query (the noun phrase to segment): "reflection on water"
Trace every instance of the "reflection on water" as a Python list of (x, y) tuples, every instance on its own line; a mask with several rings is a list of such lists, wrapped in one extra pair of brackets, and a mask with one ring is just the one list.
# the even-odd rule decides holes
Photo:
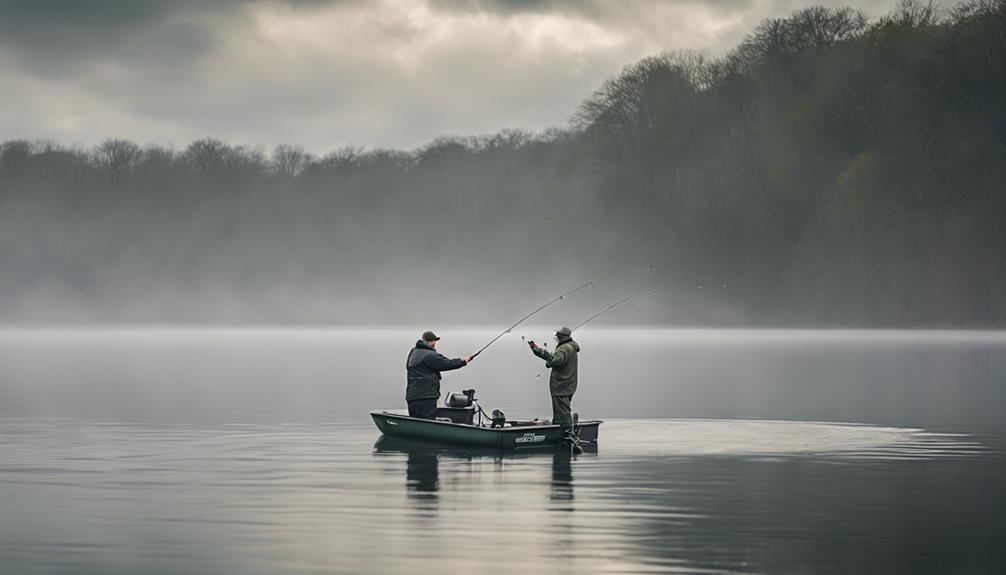
[(419, 453), (409, 453), (407, 464), (407, 470), (406, 474), (409, 485), (416, 491), (422, 493), (434, 493), (438, 490), (439, 484), (437, 454), (417, 452)]
[(587, 457), (597, 453), (597, 445), (584, 445), (582, 454), (574, 456), (566, 449), (558, 448), (519, 453), (482, 449), (444, 446), (392, 437), (382, 436), (375, 445), (375, 452), (379, 454), (403, 454), (407, 455), (406, 466), (407, 489), (410, 493), (423, 500), (439, 491), (439, 462), (441, 457), (471, 462), (483, 458), (492, 459), (497, 465), (505, 460), (551, 457), (551, 500), (556, 501), (573, 501), (573, 487), (572, 462), (576, 459)]
[[(387, 360), (389, 346), (411, 347), (416, 334), (397, 330), (115, 330), (93, 331), (0, 330), (0, 572), (16, 574), (333, 573), (451, 572), (606, 573), (1000, 573), (1006, 571), (1006, 467), (1002, 405), (1006, 398), (1006, 336), (1001, 334), (658, 330), (586, 331), (576, 409), (585, 417), (604, 419), (597, 450), (573, 457), (563, 451), (505, 454), (380, 440), (366, 410), (402, 407), (402, 363)], [(476, 386), (484, 405), (522, 416), (548, 415), (548, 397), (524, 346), (505, 340), (472, 366), (445, 376), (445, 390)], [(449, 331), (442, 342), (447, 352), (473, 349), (485, 341), (486, 330)]]
[[(551, 499), (554, 501), (573, 501), (573, 485), (572, 464), (573, 456), (564, 449), (562, 450), (556, 450), (552, 455)], [(591, 446), (592, 450), (597, 449)]]
[(285, 425), (157, 426), (20, 418), (0, 423), (0, 560), (8, 573), (340, 573), (385, 572), (439, 573), (478, 564), (528, 572), (954, 572), (999, 572), (1006, 563), (1002, 546), (1006, 471), (1001, 454), (973, 435), (935, 436), (918, 430), (850, 425), (714, 420), (616, 420), (604, 423), (598, 450), (573, 457), (563, 451), (511, 453), (447, 448), (381, 439), (371, 424)]

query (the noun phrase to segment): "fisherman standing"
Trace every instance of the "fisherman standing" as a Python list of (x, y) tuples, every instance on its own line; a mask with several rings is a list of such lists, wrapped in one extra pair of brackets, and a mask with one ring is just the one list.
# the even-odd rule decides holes
[(409, 416), (424, 419), (434, 419), (436, 415), (437, 403), (440, 396), (440, 388), (441, 372), (462, 368), (471, 361), (472, 357), (450, 359), (434, 350), (440, 338), (431, 331), (425, 331), (408, 355), (406, 366), (407, 372), (407, 384), (406, 399), (409, 411)]
[(540, 358), (546, 360), (546, 367), (551, 369), (549, 384), (552, 403), (553, 415), (552, 422), (561, 426), (564, 434), (571, 434), (573, 425), (571, 410), (571, 400), (577, 388), (577, 358), (580, 347), (572, 338), (571, 330), (567, 327), (563, 327), (555, 332), (557, 345), (554, 353), (550, 353), (532, 341), (529, 344), (533, 353)]

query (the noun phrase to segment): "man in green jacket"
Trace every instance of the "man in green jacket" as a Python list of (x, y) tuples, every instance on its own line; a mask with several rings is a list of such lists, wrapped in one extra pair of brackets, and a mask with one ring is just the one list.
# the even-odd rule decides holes
[(551, 369), (549, 383), (553, 412), (553, 423), (559, 424), (565, 433), (571, 432), (573, 425), (571, 410), (571, 400), (577, 388), (577, 358), (580, 347), (572, 338), (571, 330), (567, 327), (561, 327), (555, 334), (557, 345), (554, 353), (550, 353), (532, 341), (529, 344), (534, 355), (546, 361), (546, 367)]

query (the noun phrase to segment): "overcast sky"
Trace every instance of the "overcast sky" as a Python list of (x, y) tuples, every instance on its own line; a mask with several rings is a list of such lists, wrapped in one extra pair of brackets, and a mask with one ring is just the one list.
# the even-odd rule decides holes
[(875, 17), (886, 12), (893, 2), (776, 0), (398, 0), (204, 0), (0, 0), (0, 140), (49, 138), (68, 145), (91, 145), (110, 136), (179, 147), (206, 135), (237, 143), (268, 148), (280, 143), (302, 144), (319, 154), (344, 145), (411, 148), (444, 134), (485, 134), (505, 128), (542, 129), (565, 124), (581, 100), (626, 64), (662, 51), (685, 49), (721, 54), (764, 18), (782, 16), (807, 5), (852, 5)]

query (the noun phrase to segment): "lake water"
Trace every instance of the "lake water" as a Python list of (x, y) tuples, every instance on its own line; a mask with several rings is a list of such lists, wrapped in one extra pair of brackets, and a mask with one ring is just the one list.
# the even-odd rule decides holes
[[(581, 383), (573, 407), (585, 418), (602, 418), (599, 447), (576, 457), (550, 452), (503, 455), (381, 439), (366, 411), (402, 407), (405, 355), (420, 329), (12, 329), (0, 330), (0, 571), (6, 573), (385, 573), (389, 572), (712, 573), (1002, 573), (1006, 567), (1006, 332), (928, 332), (588, 329), (579, 334)], [(468, 368), (444, 375), (443, 391), (475, 387), (485, 408), (501, 408), (511, 417), (549, 416), (546, 375), (519, 336), (544, 340), (545, 328), (531, 328), (502, 339)], [(440, 349), (451, 356), (469, 354), (494, 335), (493, 330), (444, 328)]]

